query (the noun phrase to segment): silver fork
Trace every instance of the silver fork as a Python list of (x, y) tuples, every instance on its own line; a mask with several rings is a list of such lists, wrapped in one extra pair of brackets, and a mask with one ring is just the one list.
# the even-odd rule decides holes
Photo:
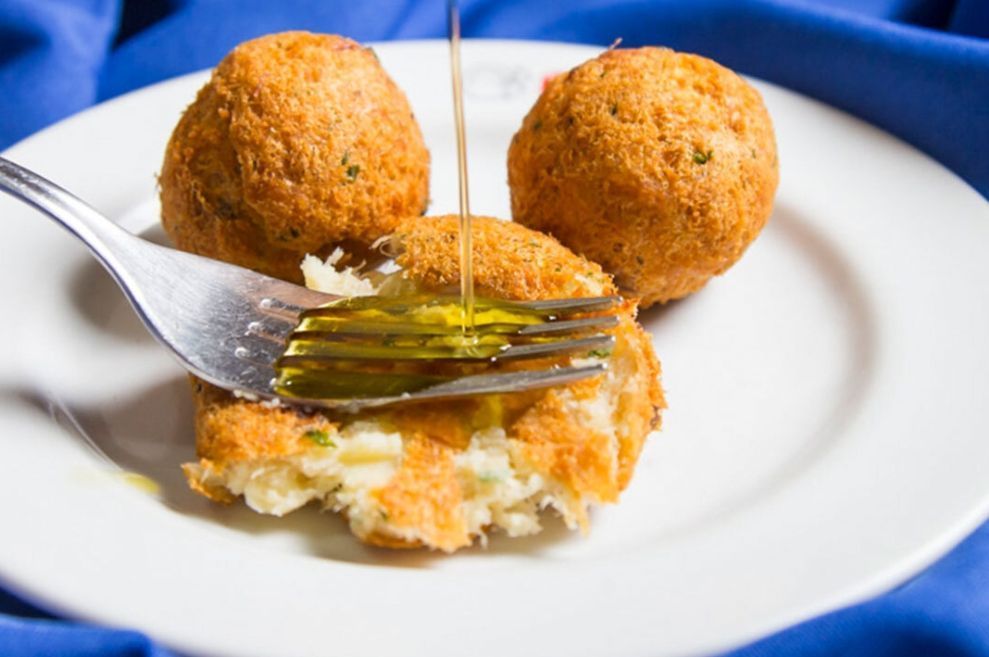
[[(73, 194), (26, 168), (0, 157), (0, 189), (41, 211), (82, 241), (111, 274), (152, 336), (174, 354), (185, 369), (214, 385), (260, 398), (277, 399), (287, 403), (352, 410), (398, 402), (518, 391), (563, 384), (603, 373), (607, 366), (603, 362), (558, 368), (465, 376), (404, 395), (354, 399), (302, 399), (279, 396), (274, 390), (275, 364), (281, 355), (302, 311), (340, 299), (243, 268), (148, 242), (124, 230)], [(610, 348), (613, 336), (603, 334), (556, 341), (543, 347), (542, 356)], [(528, 302), (531, 308), (554, 308), (572, 312), (605, 310), (618, 300), (614, 297)], [(591, 328), (614, 326), (615, 317), (602, 317)]]

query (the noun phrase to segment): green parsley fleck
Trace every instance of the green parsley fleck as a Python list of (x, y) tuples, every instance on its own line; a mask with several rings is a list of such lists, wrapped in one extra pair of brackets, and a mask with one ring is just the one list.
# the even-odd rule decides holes
[(326, 447), (337, 447), (331, 439), (326, 431), (313, 429), (305, 432), (304, 437), (321, 446)]
[(699, 151), (695, 151), (693, 154), (693, 161), (697, 164), (706, 164), (713, 156), (713, 150), (709, 150), (705, 152)]
[(385, 522), (389, 521), (389, 516), (387, 512), (379, 509), (379, 513), (381, 520), (385, 521)]
[(355, 164), (348, 167), (346, 171), (346, 177), (351, 181), (355, 181), (360, 171), (360, 166)]
[(612, 104), (610, 107), (610, 113), (612, 116), (616, 116), (618, 111), (618, 107), (617, 102), (616, 104)]
[(596, 349), (588, 352), (588, 357), (597, 358), (606, 358), (611, 355), (611, 351), (607, 349)]
[(496, 483), (500, 482), (504, 479), (500, 474), (492, 472), (483, 472), (478, 474), (478, 481), (481, 483)]
[(345, 150), (340, 162), (341, 165), (344, 166), (348, 165), (349, 161), (349, 150)]

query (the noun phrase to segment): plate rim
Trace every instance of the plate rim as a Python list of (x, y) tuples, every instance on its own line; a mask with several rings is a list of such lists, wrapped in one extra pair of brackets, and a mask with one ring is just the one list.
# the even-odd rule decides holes
[[(914, 549), (915, 556), (911, 560), (904, 559), (875, 574), (871, 580), (863, 582), (853, 594), (835, 594), (834, 600), (817, 605), (815, 609), (794, 610), (783, 622), (766, 620), (761, 628), (756, 628), (746, 636), (717, 645), (711, 645), (709, 649), (722, 650), (755, 639), (774, 629), (791, 625), (823, 612), (865, 600), (894, 586), (926, 567), (945, 554), (961, 540), (989, 517), (989, 486), (987, 486), (981, 505), (970, 510), (968, 515), (955, 519), (950, 532), (944, 531), (938, 536), (927, 540), (923, 546)], [(84, 117), (105, 112), (109, 106), (130, 101), (151, 91), (203, 75), (205, 71), (197, 71), (138, 89), (82, 111), (20, 141), (3, 151), (4, 155), (33, 147), (34, 140), (44, 140), (51, 131), (63, 129), (66, 124), (78, 121)], [(61, 615), (84, 619), (101, 624), (113, 623), (113, 620), (70, 604), (62, 604), (52, 596), (36, 595), (32, 587), (5, 572), (4, 566), (0, 565), (0, 579), (7, 589), (30, 601), (38, 600), (41, 608), (58, 610)], [(774, 87), (784, 93), (818, 105), (832, 112), (839, 112), (852, 120), (890, 137), (954, 178), (974, 195), (979, 195), (970, 185), (927, 155), (876, 127), (837, 109), (770, 83), (760, 82), (768, 87)], [(604, 48), (592, 45), (561, 42), (490, 39), (467, 40), (466, 49), (478, 42), (501, 48), (505, 45), (574, 48), (597, 51)], [(446, 42), (439, 40), (413, 40), (372, 43), (375, 48), (391, 49), (428, 44), (431, 49)], [(202, 645), (193, 647), (196, 651), (217, 652)], [(164, 645), (182, 645), (168, 642)]]

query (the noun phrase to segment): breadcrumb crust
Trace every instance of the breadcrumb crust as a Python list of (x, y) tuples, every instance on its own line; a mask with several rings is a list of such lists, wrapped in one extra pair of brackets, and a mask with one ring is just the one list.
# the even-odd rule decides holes
[(299, 262), (306, 253), (327, 256), (335, 245), (367, 245), (395, 228), (399, 219), (424, 213), (428, 201), (429, 153), (405, 95), (388, 76), (371, 50), (341, 36), (286, 31), (242, 43), (225, 57), (179, 121), (168, 144), (159, 180), (163, 226), (177, 247), (302, 283)]
[(686, 296), (736, 263), (770, 217), (779, 176), (775, 138), (771, 120), (758, 91), (733, 72), (708, 59), (663, 48), (611, 49), (550, 81), (513, 138), (508, 155), (508, 175), (514, 221), (556, 236), (562, 243), (604, 267), (616, 280), (625, 294), (640, 298), (642, 307)]

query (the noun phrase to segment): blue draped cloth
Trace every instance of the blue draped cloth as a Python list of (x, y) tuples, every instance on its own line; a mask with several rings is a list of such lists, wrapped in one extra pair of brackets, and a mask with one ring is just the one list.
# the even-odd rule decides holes
[[(621, 37), (625, 46), (660, 44), (709, 56), (736, 70), (781, 84), (857, 115), (917, 146), (958, 174), (984, 196), (989, 195), (989, 0), (571, 0), (555, 3), (520, 0), (461, 0), (464, 36), (574, 41), (606, 45)], [(0, 0), (0, 149), (78, 110), (132, 89), (215, 64), (236, 43), (265, 33), (293, 29), (342, 33), (362, 41), (436, 37), (446, 34), (443, 0), (280, 0)], [(985, 525), (932, 567), (897, 589), (868, 602), (803, 623), (731, 653), (732, 657), (832, 656), (911, 657), (920, 655), (989, 657), (989, 525)], [(0, 590), (0, 654), (4, 657), (172, 657), (172, 653), (132, 630), (98, 628), (57, 618)]]

